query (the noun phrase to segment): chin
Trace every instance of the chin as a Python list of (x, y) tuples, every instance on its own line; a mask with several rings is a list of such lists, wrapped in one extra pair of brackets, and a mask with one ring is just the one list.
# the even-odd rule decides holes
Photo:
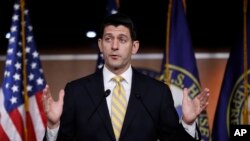
[(115, 63), (111, 64), (108, 66), (114, 70), (118, 70), (123, 68), (125, 67), (121, 64), (113, 64)]
[(122, 64), (118, 61), (111, 60), (113, 61), (109, 61), (108, 65), (113, 68), (118, 68), (122, 67)]
[(123, 67), (120, 65), (112, 65), (110, 66), (114, 69), (119, 69)]

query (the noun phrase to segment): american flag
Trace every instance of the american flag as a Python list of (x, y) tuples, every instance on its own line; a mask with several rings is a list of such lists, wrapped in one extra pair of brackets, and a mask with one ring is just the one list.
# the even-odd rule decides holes
[[(12, 24), (10, 30), (10, 35), (6, 58), (5, 65), (4, 77), (0, 91), (0, 140), (3, 141), (41, 141), (45, 133), (46, 123), (46, 117), (43, 110), (41, 98), (42, 98), (42, 91), (46, 84), (44, 77), (43, 72), (39, 58), (39, 53), (37, 52), (32, 32), (32, 28), (28, 14), (28, 10), (24, 10), (25, 30), (25, 59), (26, 65), (24, 67), (23, 60), (22, 40), (21, 29), (21, 13), (20, 0), (17, 0), (14, 6), (14, 12), (12, 18)], [(25, 96), (24, 88), (26, 88), (29, 100), (25, 101)], [(26, 85), (22, 84), (26, 77)], [(25, 109), (26, 104), (29, 106)]]
[[(119, 1), (120, 0), (107, 0), (107, 5), (106, 7), (107, 15), (115, 14), (118, 13)], [(96, 67), (96, 71), (102, 68), (105, 62), (104, 61), (103, 55), (99, 50), (98, 55), (97, 63)]]

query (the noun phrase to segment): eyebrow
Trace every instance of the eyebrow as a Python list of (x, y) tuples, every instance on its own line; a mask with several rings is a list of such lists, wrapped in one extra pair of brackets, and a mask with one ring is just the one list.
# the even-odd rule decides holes
[[(111, 33), (105, 33), (104, 32), (103, 37), (108, 36), (113, 36), (113, 34)], [(125, 34), (121, 33), (123, 34), (119, 34), (118, 37), (122, 36), (123, 37), (129, 38), (129, 36)]]

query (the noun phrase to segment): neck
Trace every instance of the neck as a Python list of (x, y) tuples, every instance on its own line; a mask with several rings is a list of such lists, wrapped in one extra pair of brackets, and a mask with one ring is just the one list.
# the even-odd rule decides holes
[(117, 75), (120, 75), (126, 71), (127, 71), (130, 66), (129, 64), (128, 66), (127, 66), (123, 68), (111, 68), (107, 66), (106, 67), (108, 70)]

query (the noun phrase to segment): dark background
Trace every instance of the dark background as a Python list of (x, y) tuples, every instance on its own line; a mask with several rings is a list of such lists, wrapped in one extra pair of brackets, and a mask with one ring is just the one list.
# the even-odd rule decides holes
[[(26, 4), (30, 11), (30, 15), (33, 28), (34, 37), (39, 49), (54, 48), (64, 48), (69, 47), (74, 48), (90, 47), (96, 43), (97, 39), (87, 39), (85, 36), (86, 31), (91, 30), (98, 30), (99, 25), (106, 13), (105, 7), (106, 5), (106, 0), (41, 0), (26, 0)], [(241, 25), (241, 18), (242, 11), (241, 0), (235, 0), (231, 1), (223, 0), (187, 0), (187, 18), (190, 30), (193, 46), (196, 49), (204, 49), (208, 50), (219, 49), (227, 49), (231, 48), (238, 36), (238, 32)], [(120, 0), (120, 11), (130, 16), (134, 21), (138, 30), (138, 34), (141, 44), (141, 48), (146, 48), (150, 47), (161, 48), (165, 48), (166, 21), (168, 4), (168, 0)], [(10, 29), (14, 0), (0, 0), (0, 47), (1, 53), (5, 53), (7, 46), (7, 39), (5, 39), (5, 35)]]

